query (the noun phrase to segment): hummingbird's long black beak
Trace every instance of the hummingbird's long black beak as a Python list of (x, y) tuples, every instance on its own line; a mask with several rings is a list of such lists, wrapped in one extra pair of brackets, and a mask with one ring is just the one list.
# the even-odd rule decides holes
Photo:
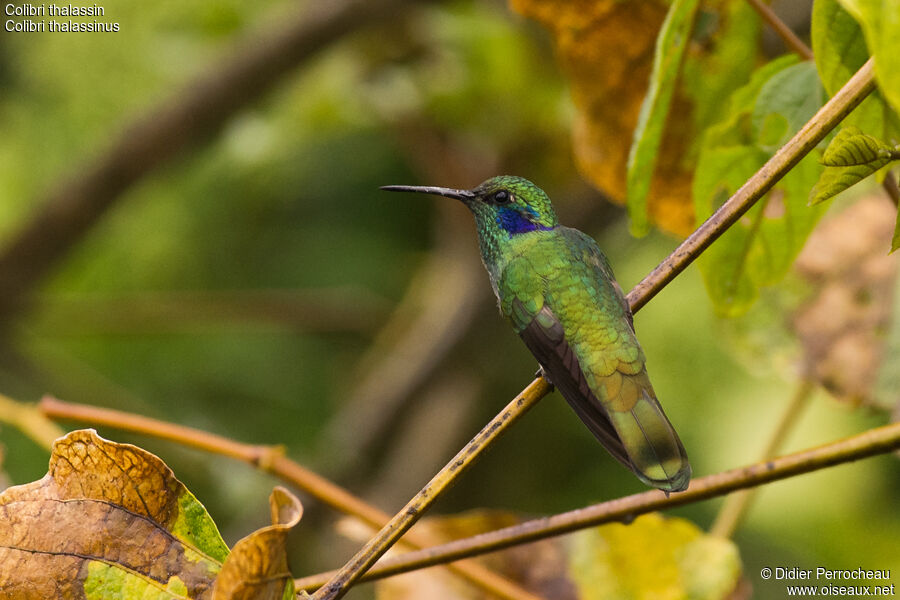
[(468, 190), (463, 190), (448, 188), (428, 186), (387, 185), (379, 188), (386, 191), (405, 192), (415, 192), (441, 196), (456, 199), (465, 202), (475, 198), (475, 194)]

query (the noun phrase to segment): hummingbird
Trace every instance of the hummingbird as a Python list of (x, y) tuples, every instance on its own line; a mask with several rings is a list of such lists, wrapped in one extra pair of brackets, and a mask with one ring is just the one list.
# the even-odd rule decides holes
[(578, 230), (560, 225), (547, 193), (528, 180), (518, 176), (496, 176), (469, 190), (427, 186), (389, 185), (381, 190), (435, 195), (460, 200), (474, 215), (482, 259), (501, 312), (540, 364), (543, 374), (561, 393), (571, 407), (608, 452), (645, 483), (667, 493), (686, 490), (692, 472), (683, 445), (657, 399), (647, 373), (644, 353), (636, 338), (631, 311), (606, 257), (593, 238)]

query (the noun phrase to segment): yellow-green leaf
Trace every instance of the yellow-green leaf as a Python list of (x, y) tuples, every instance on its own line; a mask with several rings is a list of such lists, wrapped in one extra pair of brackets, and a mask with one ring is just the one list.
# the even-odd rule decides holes
[(731, 541), (707, 535), (691, 522), (678, 518), (668, 518), (653, 513), (639, 517), (631, 525), (611, 524), (577, 533), (573, 536), (569, 564), (569, 572), (577, 587), (579, 600), (605, 600), (625, 598), (632, 600), (650, 600), (660, 598), (689, 598), (693, 600), (720, 600), (730, 597), (740, 581), (742, 569), (737, 548)]
[(685, 50), (690, 40), (691, 31), (699, 3), (698, 0), (673, 0), (657, 39), (650, 83), (642, 105), (627, 162), (627, 206), (631, 224), (631, 230), (634, 235), (644, 235), (648, 232), (647, 199), (657, 154), (660, 148), (664, 129)]
[(821, 160), (822, 164), (831, 167), (839, 167), (864, 164), (883, 161), (884, 159), (893, 160), (900, 158), (900, 152), (895, 148), (872, 136), (865, 134), (857, 128), (852, 126), (845, 126), (835, 137), (826, 149)]
[(865, 134), (855, 127), (849, 126), (843, 128), (830, 143), (822, 158), (822, 162), (826, 167), (809, 195), (809, 204), (814, 205), (832, 197), (854, 185), (900, 157), (898, 149), (889, 145), (874, 137)]

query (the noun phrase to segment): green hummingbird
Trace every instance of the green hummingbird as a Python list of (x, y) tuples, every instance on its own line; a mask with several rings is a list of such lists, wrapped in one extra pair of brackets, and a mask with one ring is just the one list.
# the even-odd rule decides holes
[(631, 311), (608, 261), (594, 240), (583, 232), (560, 225), (547, 194), (530, 181), (517, 176), (497, 176), (470, 190), (423, 186), (383, 186), (383, 190), (432, 194), (460, 200), (474, 214), (482, 258), (502, 313), (538, 361), (544, 373), (604, 447), (643, 482), (667, 492), (684, 491), (692, 473), (683, 445), (659, 404), (647, 374), (645, 356), (635, 336)]

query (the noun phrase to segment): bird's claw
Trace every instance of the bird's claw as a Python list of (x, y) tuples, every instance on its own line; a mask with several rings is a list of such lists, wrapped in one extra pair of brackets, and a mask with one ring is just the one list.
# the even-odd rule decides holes
[(545, 370), (543, 366), (539, 364), (536, 372), (534, 377), (540, 377), (544, 379), (549, 383), (551, 387), (555, 387), (554, 383), (550, 378), (549, 373)]

